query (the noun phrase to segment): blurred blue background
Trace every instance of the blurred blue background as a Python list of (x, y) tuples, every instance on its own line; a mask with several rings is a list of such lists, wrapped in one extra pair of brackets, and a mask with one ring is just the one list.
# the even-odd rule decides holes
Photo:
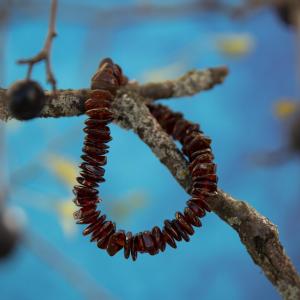
[[(223, 84), (193, 97), (161, 101), (175, 110), (183, 112), (187, 118), (200, 123), (207, 135), (212, 137), (218, 170), (220, 188), (237, 198), (245, 200), (278, 226), (282, 242), (296, 266), (300, 270), (299, 210), (300, 206), (298, 179), (300, 175), (300, 166), (298, 158), (292, 158), (285, 164), (269, 168), (258, 166), (251, 158), (257, 154), (280, 148), (285, 142), (284, 124), (274, 114), (274, 104), (278, 99), (286, 97), (297, 99), (299, 92), (297, 81), (295, 32), (282, 24), (270, 8), (234, 21), (223, 13), (188, 12), (165, 16), (161, 14), (157, 16), (119, 15), (111, 11), (136, 6), (138, 1), (74, 1), (60, 0), (57, 27), (58, 35), (54, 42), (52, 61), (59, 89), (75, 89), (88, 87), (91, 76), (102, 58), (109, 56), (119, 63), (129, 78), (143, 81), (178, 77), (189, 69), (228, 65), (230, 74)], [(11, 188), (7, 205), (21, 208), (27, 220), (25, 230), (27, 234), (42, 238), (45, 247), (49, 244), (87, 276), (112, 299), (230, 299), (279, 299), (278, 294), (250, 258), (235, 232), (212, 213), (208, 215), (189, 243), (179, 243), (177, 251), (169, 248), (164, 253), (156, 256), (140, 255), (135, 263), (125, 260), (121, 253), (112, 258), (82, 237), (78, 225), (72, 235), (66, 233), (60, 224), (64, 215), (58, 207), (61, 201), (72, 199), (71, 188), (52, 171), (49, 155), (55, 155), (76, 164), (79, 160), (82, 145), (84, 117), (35, 120), (28, 122), (10, 121), (5, 128), (5, 164), (1, 168)], [(102, 187), (103, 211), (114, 214), (119, 227), (135, 231), (141, 231), (161, 222), (183, 206), (187, 196), (147, 147), (131, 132), (127, 132), (113, 125), (111, 148), (106, 174), (107, 181)], [(0, 264), (0, 279), (1, 299), (86, 299), (87, 295), (72, 284), (67, 276), (55, 270), (48, 258), (57, 254), (50, 249), (46, 260), (37, 255), (25, 242), (10, 259)], [(8, 19), (1, 23), (1, 46), (4, 56), (1, 62), (2, 87), (8, 87), (13, 81), (24, 78), (27, 68), (14, 64), (18, 59), (32, 56), (41, 48), (47, 30), (49, 1), (20, 1), (8, 13)], [(252, 47), (245, 55), (228, 55), (217, 42), (233, 33), (251, 39)], [(44, 64), (34, 68), (33, 77), (47, 89), (51, 88), (45, 84)], [(170, 6), (181, 1), (166, 1)], [(109, 17), (101, 17), (106, 10)], [(0, 0), (2, 10), (5, 0)]]

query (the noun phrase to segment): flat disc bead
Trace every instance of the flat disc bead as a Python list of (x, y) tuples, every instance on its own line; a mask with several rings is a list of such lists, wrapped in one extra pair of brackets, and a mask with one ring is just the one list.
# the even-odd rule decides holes
[(105, 172), (105, 169), (99, 166), (99, 167), (92, 165), (88, 163), (82, 163), (80, 166), (80, 168), (84, 171), (89, 173), (93, 173), (95, 176), (100, 177), (104, 176)]
[(93, 214), (94, 214), (96, 209), (96, 205), (90, 205), (92, 206), (88, 206), (80, 208), (80, 209), (73, 213), (73, 218), (76, 220), (83, 218), (88, 217)]
[(84, 106), (86, 111), (89, 110), (99, 108), (110, 108), (111, 106), (111, 102), (107, 100), (100, 99), (94, 98), (92, 98), (85, 101)]
[(76, 197), (73, 201), (76, 206), (84, 207), (87, 206), (95, 205), (100, 202), (100, 199), (98, 197), (90, 198), (80, 198)]
[(98, 182), (97, 183), (103, 182), (106, 180), (102, 177), (98, 177), (91, 173), (84, 171), (82, 172), (80, 172), (81, 177), (85, 178), (86, 180)]
[(98, 183), (97, 182), (88, 180), (83, 177), (77, 177), (76, 180), (78, 183), (82, 185), (90, 188), (94, 188), (98, 187)]
[(183, 240), (182, 239), (180, 235), (173, 226), (171, 222), (172, 221), (166, 220), (164, 222), (164, 228), (175, 240), (179, 241)]
[(205, 216), (206, 214), (205, 210), (201, 207), (200, 207), (193, 201), (189, 200), (188, 202), (187, 200), (187, 204), (190, 209), (199, 217), (201, 218)]
[(171, 246), (173, 248), (177, 248), (176, 242), (175, 242), (173, 238), (165, 229), (164, 227), (162, 231), (162, 232), (165, 242)]
[(111, 235), (116, 232), (116, 228), (115, 224), (110, 221), (106, 221), (102, 226), (99, 231), (99, 233), (97, 236), (97, 246), (102, 249), (106, 249), (108, 245), (108, 241)]
[(110, 256), (113, 256), (118, 252), (125, 246), (125, 242), (126, 236), (124, 231), (122, 230), (116, 232), (110, 236), (107, 248), (107, 251)]
[(100, 128), (104, 126), (106, 126), (107, 122), (104, 122), (101, 120), (93, 118), (89, 118), (85, 121), (85, 125), (89, 127), (90, 128)]
[(138, 249), (137, 246), (137, 239), (138, 239), (137, 235), (134, 235), (132, 239), (133, 239), (131, 246), (131, 253), (132, 259), (134, 262), (137, 258), (138, 253), (137, 250)]
[(96, 166), (103, 166), (107, 164), (107, 157), (103, 155), (98, 156), (94, 157), (92, 157), (87, 155), (83, 155), (82, 154), (81, 159), (90, 164)]
[[(202, 195), (200, 196), (195, 196), (190, 199), (190, 201), (194, 202), (195, 204), (209, 212), (211, 212), (211, 210), (207, 202), (206, 203), (206, 198), (207, 200), (208, 196), (204, 196)], [(212, 194), (208, 197), (213, 197), (217, 194)]]
[(143, 237), (142, 232), (141, 232), (137, 234), (136, 244), (136, 248), (138, 252), (144, 253), (145, 251), (145, 247)]
[(84, 186), (76, 185), (73, 190), (74, 195), (80, 198), (84, 198), (95, 197), (99, 193), (98, 190), (97, 190), (93, 188), (89, 188)]
[(144, 231), (142, 235), (144, 247), (146, 252), (150, 254), (150, 255), (154, 255), (158, 253), (158, 250), (155, 245), (154, 240), (150, 232), (148, 231)]
[(105, 108), (96, 108), (98, 109), (93, 109), (86, 111), (86, 113), (89, 117), (97, 119), (102, 122), (109, 122), (113, 120), (113, 115), (111, 111), (109, 109)]
[(175, 216), (183, 230), (185, 230), (189, 235), (193, 235), (194, 234), (194, 230), (192, 226), (188, 223), (182, 213), (178, 212), (175, 215)]
[(193, 211), (188, 207), (187, 206), (184, 210), (184, 214), (185, 218), (189, 223), (190, 224), (196, 227), (200, 227), (202, 225), (201, 222)]
[(127, 232), (126, 235), (125, 243), (124, 248), (124, 256), (127, 260), (129, 258), (131, 251), (133, 241), (133, 237), (131, 232)]
[(101, 227), (104, 222), (106, 219), (106, 215), (101, 215), (98, 219), (83, 230), (83, 235), (85, 236), (90, 234), (96, 230), (97, 230), (97, 228)]
[(77, 224), (90, 224), (95, 222), (100, 214), (100, 212), (99, 211), (95, 211), (94, 213), (89, 216), (84, 217), (80, 219), (75, 223)]
[(193, 161), (199, 157), (199, 156), (206, 155), (210, 155), (211, 157), (211, 162), (214, 158), (214, 156), (210, 148), (205, 148), (207, 149), (201, 150), (196, 151), (190, 155), (189, 156), (190, 160)]
[(179, 220), (172, 220), (172, 225), (180, 236), (186, 241), (188, 242), (190, 239), (188, 235), (184, 229), (182, 229), (178, 221)]
[(105, 90), (98, 90), (100, 89), (91, 91), (90, 96), (90, 97), (94, 99), (105, 100), (112, 100), (113, 98), (113, 96), (109, 91)]
[(166, 246), (166, 244), (162, 233), (159, 227), (155, 226), (152, 230), (152, 236), (155, 244), (158, 249), (163, 252), (165, 250)]

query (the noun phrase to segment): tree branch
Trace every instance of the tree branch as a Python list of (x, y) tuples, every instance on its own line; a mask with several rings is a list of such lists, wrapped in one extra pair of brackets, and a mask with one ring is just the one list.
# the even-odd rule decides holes
[[(157, 98), (162, 96), (166, 98), (180, 96), (191, 95), (205, 89), (210, 88), (224, 79), (226, 72), (217, 80), (211, 77), (212, 73), (206, 71), (191, 71), (184, 76), (174, 81), (168, 81), (163, 83), (140, 85), (135, 83), (119, 90), (113, 105), (113, 109), (117, 124), (126, 129), (133, 129), (167, 168), (186, 191), (190, 190), (190, 181), (187, 162), (170, 137), (161, 128), (146, 106), (152, 100), (143, 96)], [(246, 202), (236, 200), (219, 189), (216, 196), (208, 199), (209, 204), (215, 213), (238, 233), (242, 242), (255, 263), (262, 269), (266, 276), (277, 289), (284, 299), (291, 300), (300, 299), (300, 278), (295, 268), (280, 243), (277, 227), (265, 217), (261, 215)], [(84, 111), (83, 104), (89, 93), (88, 89), (77, 91), (61, 91), (57, 94), (58, 99), (48, 96), (47, 104), (40, 117), (54, 117), (79, 115)], [(10, 118), (5, 99), (5, 90), (0, 90), (0, 119), (5, 120)]]

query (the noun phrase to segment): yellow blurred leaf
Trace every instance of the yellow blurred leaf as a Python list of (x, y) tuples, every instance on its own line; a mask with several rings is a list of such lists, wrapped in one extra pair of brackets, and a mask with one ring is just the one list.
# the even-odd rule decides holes
[(296, 111), (298, 106), (297, 103), (290, 100), (283, 100), (275, 104), (275, 114), (278, 118), (285, 119), (293, 115)]
[(48, 168), (54, 172), (59, 179), (69, 186), (72, 187), (76, 184), (76, 178), (78, 175), (78, 168), (76, 164), (65, 158), (57, 155), (50, 155), (47, 160), (46, 164)]

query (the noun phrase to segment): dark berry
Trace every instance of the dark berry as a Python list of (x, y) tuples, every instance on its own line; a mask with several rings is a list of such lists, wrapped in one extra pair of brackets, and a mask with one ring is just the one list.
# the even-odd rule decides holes
[(15, 82), (7, 91), (8, 101), (8, 106), (11, 116), (19, 120), (28, 120), (33, 118), (39, 115), (44, 106), (46, 97), (44, 92), (41, 86), (37, 82), (30, 80), (23, 80)]

